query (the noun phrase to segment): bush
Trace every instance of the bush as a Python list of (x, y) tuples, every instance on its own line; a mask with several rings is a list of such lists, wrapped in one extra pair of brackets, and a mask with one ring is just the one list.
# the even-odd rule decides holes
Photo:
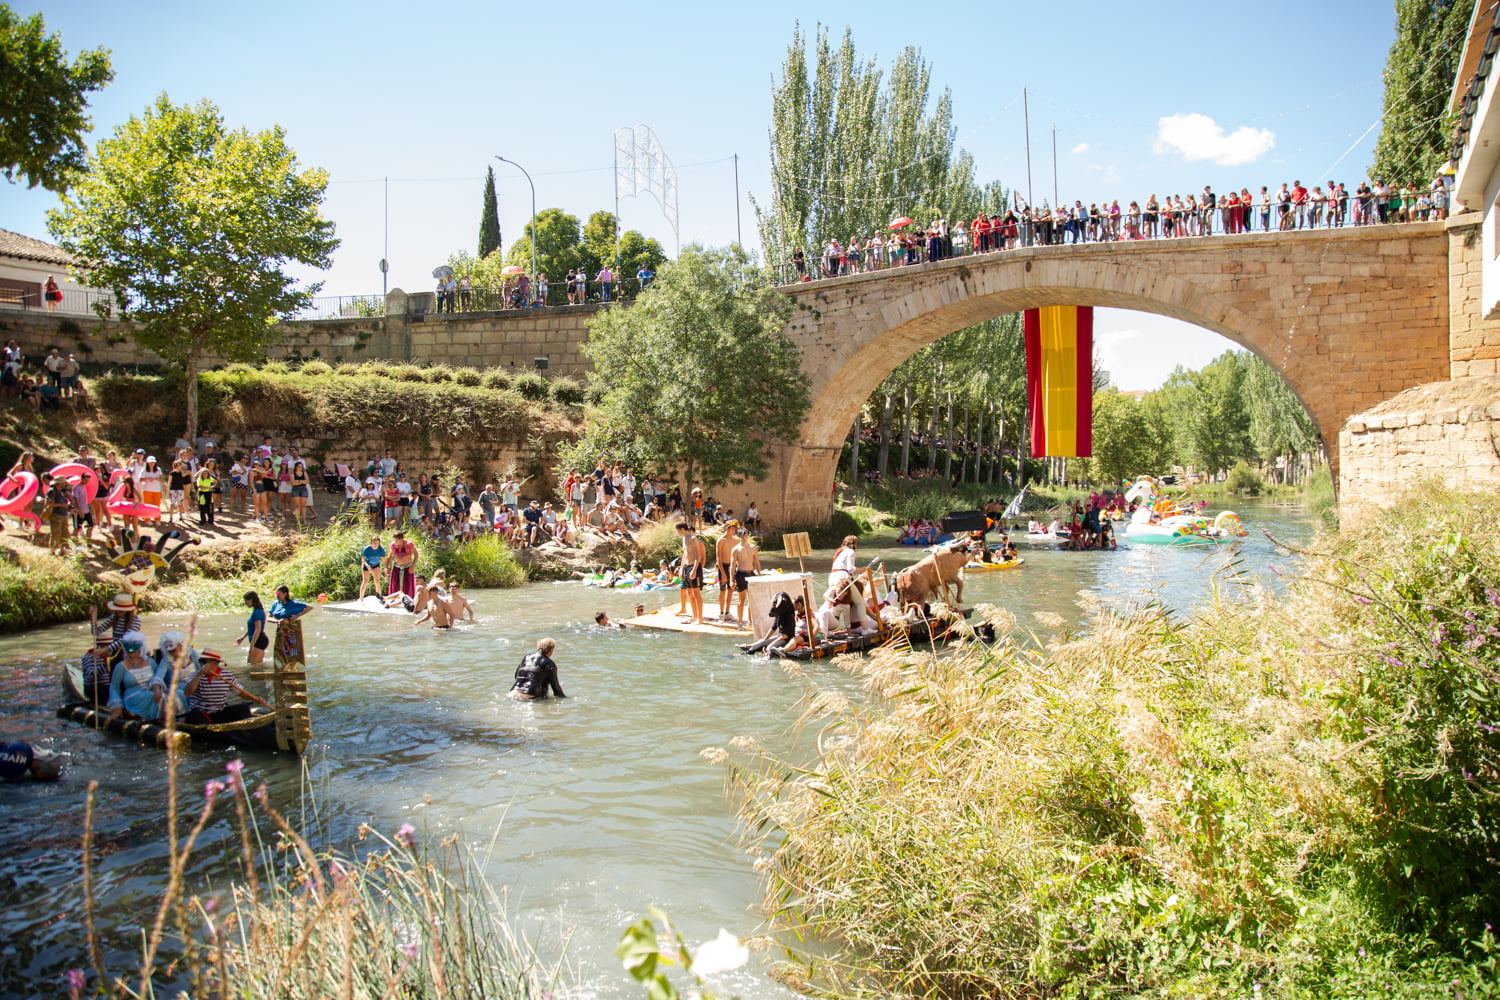
[(302, 374), (310, 376), (325, 376), (331, 374), (333, 370), (332, 366), (325, 362), (320, 360), (311, 360), (303, 363), (299, 369)]
[(1226, 480), (1226, 488), (1233, 494), (1247, 493), (1252, 496), (1259, 495), (1264, 489), (1265, 485), (1262, 477), (1259, 472), (1251, 468), (1245, 460), (1240, 460), (1231, 470)]
[(424, 380), (433, 384), (438, 384), (453, 381), (453, 369), (448, 365), (440, 363), (426, 367), (423, 371)]
[(443, 546), (429, 546), (431, 568), (442, 568), (449, 581), (460, 583), (466, 587), (493, 588), (506, 588), (518, 586), (527, 581), (525, 571), (506, 542), (492, 532), (471, 542), (451, 544)]
[(1258, 991), (1281, 998), (1495, 996), (1496, 945), (1488, 925), (1500, 907), (1500, 871), (1494, 863), (1500, 763), (1500, 550), (1500, 498), (1428, 488), (1355, 529), (1316, 543), (1303, 580), (1280, 599), (1217, 603), (1185, 619), (1159, 607), (1117, 612), (1088, 600), (1089, 635), (1034, 642), (1005, 610), (979, 608), (1002, 640), (939, 655), (889, 648), (845, 665), (863, 677), (871, 707), (854, 706), (838, 689), (810, 691), (807, 714), (819, 731), (838, 732), (810, 767), (752, 747), (749, 756), (721, 752), (750, 824), (760, 823), (767, 906), (806, 939), (844, 942), (840, 956), (820, 956), (829, 991), (953, 997), (1242, 997)]
[[(466, 366), (453, 369), (453, 381), (459, 385), (473, 387), (482, 386), (482, 376), (478, 369)], [(509, 386), (501, 386), (504, 388)]]
[(102, 606), (117, 588), (97, 580), (92, 572), (75, 559), (65, 560), (49, 556), (24, 566), (8, 561), (0, 561), (0, 633), (18, 632), (49, 624), (86, 620), (90, 605)]
[(551, 381), (550, 392), (552, 400), (557, 403), (565, 405), (577, 405), (582, 403), (584, 399), (584, 389), (578, 380), (568, 376), (560, 376)]
[(422, 368), (416, 365), (408, 364), (398, 364), (390, 367), (387, 377), (404, 382), (425, 382), (426, 378)]
[(482, 374), (482, 383), (486, 388), (495, 389), (504, 389), (511, 388), (513, 380), (510, 372), (503, 368), (489, 368)]
[(363, 369), (360, 364), (351, 362), (342, 362), (335, 366), (333, 370), (335, 374), (346, 377), (358, 375), (363, 373)]
[(652, 522), (643, 526), (637, 534), (635, 540), (641, 552), (640, 560), (645, 567), (653, 568), (663, 560), (670, 562), (681, 555), (682, 541), (675, 529), (675, 520), (669, 518), (660, 522)]
[(363, 374), (384, 378), (391, 377), (393, 367), (390, 363), (383, 360), (371, 360), (362, 363), (358, 366)]
[(243, 368), (253, 371), (258, 371), (265, 374), (287, 374), (292, 371), (292, 367), (288, 362), (280, 360), (269, 360), (260, 365), (258, 369), (248, 365)]
[(527, 371), (518, 375), (513, 379), (512, 386), (523, 398), (535, 402), (546, 400), (549, 395), (549, 386), (546, 379), (538, 373), (531, 371)]

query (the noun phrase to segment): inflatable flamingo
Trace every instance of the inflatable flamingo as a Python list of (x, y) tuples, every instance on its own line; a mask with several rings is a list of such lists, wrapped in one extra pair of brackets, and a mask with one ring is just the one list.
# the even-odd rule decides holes
[(115, 516), (155, 519), (160, 517), (160, 505), (134, 502), (123, 499), (128, 473), (124, 470), (116, 470), (111, 479), (112, 487), (106, 501), (106, 509)]
[(40, 482), (37, 476), (29, 472), (23, 471), (8, 476), (0, 484), (0, 515), (10, 515), (23, 523), (30, 521), (33, 531), (41, 531), (40, 519), (30, 509), (31, 503), (39, 491)]
[(70, 488), (83, 483), (85, 487), (86, 503), (92, 503), (99, 493), (99, 479), (97, 474), (90, 468), (80, 463), (73, 462), (59, 464), (53, 467), (49, 474), (54, 479), (61, 477), (69, 484)]

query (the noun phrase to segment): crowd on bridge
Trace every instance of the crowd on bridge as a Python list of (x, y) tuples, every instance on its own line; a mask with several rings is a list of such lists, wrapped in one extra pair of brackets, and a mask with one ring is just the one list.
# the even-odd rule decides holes
[(1363, 181), (1351, 191), (1342, 181), (1307, 188), (1299, 179), (1253, 193), (1249, 187), (1217, 194), (1209, 185), (1198, 195), (1149, 196), (1143, 201), (1075, 202), (1057, 207), (1018, 205), (1000, 212), (978, 214), (971, 222), (936, 219), (922, 229), (905, 216), (894, 221), (886, 232), (831, 241), (812, 255), (797, 248), (780, 276), (786, 282), (875, 271), (974, 254), (987, 254), (1024, 247), (1340, 228), (1442, 220), (1449, 214), (1451, 177), (1439, 175), (1427, 188)]

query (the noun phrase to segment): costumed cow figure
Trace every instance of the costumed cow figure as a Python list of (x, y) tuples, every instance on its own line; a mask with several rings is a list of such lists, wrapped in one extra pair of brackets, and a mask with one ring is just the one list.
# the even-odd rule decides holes
[(962, 600), (964, 567), (970, 558), (968, 541), (956, 541), (939, 547), (917, 563), (894, 574), (893, 587), (903, 609), (926, 604), (935, 596), (940, 595), (947, 603), (957, 606)]

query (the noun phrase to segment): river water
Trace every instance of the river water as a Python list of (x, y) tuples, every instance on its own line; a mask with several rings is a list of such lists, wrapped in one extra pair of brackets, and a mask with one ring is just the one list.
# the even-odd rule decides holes
[[(772, 661), (740, 654), (726, 638), (594, 628), (594, 611), (625, 617), (638, 601), (650, 609), (679, 600), (675, 592), (639, 595), (547, 582), (514, 590), (473, 592), (479, 621), (444, 634), (396, 617), (316, 611), (305, 619), (315, 748), (305, 759), (317, 805), (317, 842), (348, 848), (362, 822), (389, 834), (408, 821), (432, 838), (458, 831), (483, 855), (492, 884), (504, 889), (522, 928), (545, 956), (566, 953), (565, 992), (572, 996), (634, 997), (640, 992), (610, 953), (621, 931), (653, 905), (666, 909), (691, 943), (706, 940), (723, 927), (744, 938), (758, 930), (758, 884), (723, 792), (723, 772), (699, 753), (739, 735), (798, 752), (794, 723), (803, 686)], [(0, 706), (0, 739), (26, 739), (69, 755), (62, 783), (0, 785), (0, 996), (54, 994), (65, 969), (85, 966), (78, 850), (87, 781), (99, 781), (100, 896), (114, 965), (126, 967), (163, 876), (166, 755), (53, 718), (59, 698), (57, 664), (87, 648), (86, 626), (74, 624), (1, 639)], [(1108, 554), (1028, 550), (1020, 570), (969, 576), (965, 603), (995, 602), (1044, 635), (1032, 612), (1057, 612), (1073, 626), (1086, 625), (1075, 603), (1080, 589), (1123, 600), (1155, 600), (1182, 611), (1253, 581), (1278, 586), (1296, 563), (1261, 532), (1296, 545), (1312, 536), (1314, 522), (1302, 509), (1254, 502), (1237, 506), (1251, 535), (1241, 545), (1189, 550), (1133, 545)], [(540, 636), (554, 636), (565, 700), (520, 704), (505, 697), (515, 665)], [(250, 754), (245, 779), (266, 783), (277, 806), (295, 810), (303, 784), (302, 762), (288, 755)], [(759, 955), (720, 985), (746, 999), (791, 995), (763, 974), (774, 955)], [(184, 788), (198, 790), (239, 754), (200, 746), (184, 758)], [(230, 828), (226, 819), (209, 828), (195, 886), (220, 874)], [(201, 616), (198, 644), (229, 648), (244, 624), (239, 614)], [(854, 693), (856, 683), (825, 661), (806, 665), (807, 678)], [(890, 568), (913, 561), (919, 552), (892, 544), (879, 551)], [(186, 616), (152, 615), (145, 624), (151, 639)], [(808, 566), (825, 573), (829, 554), (819, 553)]]

